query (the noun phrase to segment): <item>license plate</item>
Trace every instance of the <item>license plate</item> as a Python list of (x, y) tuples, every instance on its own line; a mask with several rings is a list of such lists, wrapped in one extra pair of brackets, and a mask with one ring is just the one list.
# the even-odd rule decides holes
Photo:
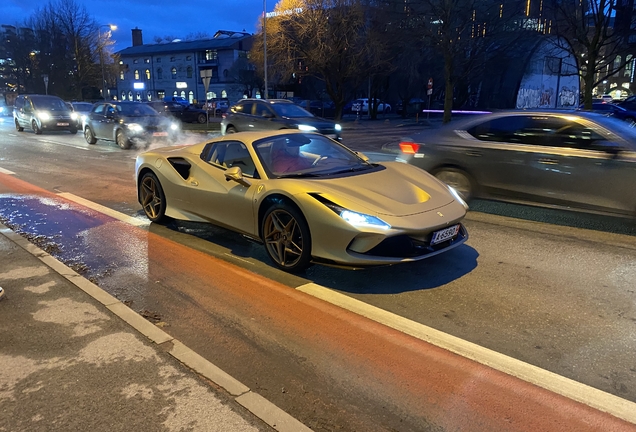
[(169, 134), (166, 132), (155, 132), (154, 131), (153, 136), (166, 136)]
[(460, 224), (454, 226), (443, 229), (439, 231), (434, 232), (430, 245), (434, 245), (446, 241), (453, 238), (458, 234), (460, 228)]
[(69, 126), (69, 123), (63, 122), (59, 122), (58, 121), (57, 126)]

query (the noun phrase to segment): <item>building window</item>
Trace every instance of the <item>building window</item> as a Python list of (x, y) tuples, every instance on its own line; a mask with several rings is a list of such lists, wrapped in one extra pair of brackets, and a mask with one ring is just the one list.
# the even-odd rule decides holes
[(216, 93), (211, 91), (208, 91), (207, 94), (207, 100), (215, 99), (216, 97)]
[(140, 92), (137, 92), (136, 95), (136, 99), (137, 101), (141, 101), (141, 96)]
[(134, 78), (135, 80), (139, 80), (140, 78), (139, 70), (135, 70), (134, 73)]
[(139, 63), (138, 62), (138, 59), (134, 59), (133, 62), (135, 64)]
[(147, 94), (147, 100), (150, 101), (152, 100), (152, 92), (148, 91)]
[(124, 80), (125, 78), (125, 76), (124, 71), (120, 71), (120, 80)]
[(144, 63), (149, 64), (150, 63), (150, 59), (149, 58), (145, 58), (147, 59), (144, 59)]
[(193, 74), (193, 70), (191, 66), (188, 66), (187, 69), (187, 78), (192, 78)]
[(222, 98), (226, 98), (228, 97), (227, 94), (226, 90), (222, 90), (221, 95)]
[(159, 100), (163, 100), (165, 97), (165, 91), (161, 90), (157, 91), (157, 96)]
[(217, 51), (215, 50), (206, 50), (205, 53), (205, 59), (208, 60), (216, 60), (217, 58)]
[(161, 62), (161, 58), (159, 56), (157, 59), (156, 57), (156, 62), (159, 63)]
[(157, 79), (161, 80), (162, 78), (163, 80), (162, 75), (162, 70), (163, 69), (159, 68), (157, 70)]
[(229, 74), (229, 71), (226, 69), (224, 69), (223, 74), (224, 78), (227, 78)]
[(177, 69), (174, 67), (172, 67), (171, 70), (172, 79), (176, 79), (177, 77)]
[(186, 60), (189, 61), (191, 61), (192, 60), (192, 56), (186, 56)]
[(175, 57), (170, 57), (170, 61), (173, 62), (175, 61)]
[(149, 69), (146, 69), (145, 74), (147, 80), (150, 80), (151, 78), (151, 74)]
[(178, 92), (175, 90), (173, 94), (174, 97), (178, 97)]
[(182, 90), (181, 93), (181, 97), (185, 99), (186, 98), (186, 94), (185, 90)]
[(129, 91), (128, 96), (130, 101), (131, 101), (135, 100), (133, 98), (133, 92), (131, 91)]
[(192, 104), (194, 100), (194, 95), (193, 91), (189, 91), (188, 96), (189, 103)]
[(125, 101), (126, 99), (126, 92), (124, 91), (121, 92), (121, 97), (122, 101)]

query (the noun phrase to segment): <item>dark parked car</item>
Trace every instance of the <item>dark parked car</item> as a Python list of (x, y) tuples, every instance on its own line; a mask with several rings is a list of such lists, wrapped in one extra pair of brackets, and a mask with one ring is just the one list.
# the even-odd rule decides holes
[(315, 116), (310, 112), (286, 99), (243, 99), (231, 107), (228, 113), (224, 114), (221, 123), (221, 134), (225, 134), (245, 131), (259, 131), (289, 129), (318, 132), (333, 139), (340, 140), (341, 126), (333, 121)]
[(26, 127), (31, 128), (35, 134), (40, 134), (44, 131), (53, 131), (66, 130), (73, 134), (77, 133), (77, 123), (71, 109), (61, 98), (50, 95), (34, 95), (19, 95), (16, 99), (14, 105), (13, 114), (16, 130), (20, 132)]
[(84, 134), (86, 141), (90, 144), (94, 144), (100, 139), (115, 141), (120, 148), (127, 149), (134, 144), (148, 144), (154, 140), (164, 140), (174, 139), (179, 127), (175, 121), (161, 115), (146, 103), (138, 102), (112, 102), (108, 103), (97, 103), (87, 117), (84, 127)]
[[(592, 102), (592, 112), (595, 112), (608, 115), (612, 115), (616, 118), (627, 121), (631, 123), (636, 121), (636, 111), (632, 111), (627, 109), (623, 107), (612, 103), (602, 102)], [(579, 108), (581, 110), (585, 109), (583, 103)]]
[(152, 106), (155, 110), (161, 114), (165, 114), (180, 120), (181, 121), (187, 123), (198, 123), (202, 124), (207, 122), (207, 112), (204, 110), (196, 108), (192, 106), (186, 106), (177, 102), (149, 102), (148, 105)]
[(529, 203), (636, 217), (636, 129), (626, 122), (612, 117), (590, 112), (508, 111), (483, 115), (446, 125), (435, 131), (429, 130), (403, 140), (400, 144), (401, 154), (398, 158), (426, 170), (455, 189), (466, 199), (476, 197)]

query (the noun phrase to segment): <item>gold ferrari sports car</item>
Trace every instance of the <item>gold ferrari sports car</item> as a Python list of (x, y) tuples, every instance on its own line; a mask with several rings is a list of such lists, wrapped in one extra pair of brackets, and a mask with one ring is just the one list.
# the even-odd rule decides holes
[(169, 218), (210, 223), (233, 230), (261, 243), (276, 266), (290, 272), (301, 271), (313, 263), (351, 267), (392, 264), (419, 260), (444, 252), (465, 242), (468, 234), (461, 222), (467, 212), (467, 205), (456, 191), (419, 168), (398, 162), (371, 163), (368, 158), (320, 134), (295, 130), (244, 132), (228, 135), (197, 144), (165, 147), (144, 152), (135, 159), (138, 199), (147, 217), (155, 223)]

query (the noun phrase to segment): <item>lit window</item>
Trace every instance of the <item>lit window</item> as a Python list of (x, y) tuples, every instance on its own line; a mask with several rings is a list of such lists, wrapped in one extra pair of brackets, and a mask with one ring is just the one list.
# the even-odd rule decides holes
[(150, 101), (152, 100), (152, 94), (149, 90), (147, 93), (147, 100)]
[(125, 76), (124, 71), (120, 71), (120, 80), (124, 80), (125, 78)]
[(205, 59), (208, 60), (216, 60), (217, 58), (217, 51), (215, 50), (206, 50), (205, 53)]
[(149, 64), (150, 63), (150, 59), (149, 58), (145, 58), (147, 59), (144, 59), (144, 63)]
[(178, 92), (175, 90), (173, 94), (174, 97), (178, 97)]
[(140, 92), (137, 92), (136, 95), (136, 100), (139, 101), (141, 100), (141, 96)]
[(145, 74), (147, 80), (150, 80), (151, 78), (151, 74), (149, 69), (146, 69)]
[(174, 67), (172, 67), (171, 71), (172, 79), (176, 79), (177, 77), (177, 69)]
[(193, 91), (189, 91), (188, 97), (189, 103), (191, 103), (192, 104), (194, 100), (194, 95)]
[(131, 91), (129, 91), (128, 96), (129, 100), (132, 101), (133, 101), (133, 92)]
[(121, 92), (121, 97), (122, 101), (125, 101), (126, 99), (126, 92), (124, 91)]
[(181, 93), (181, 97), (185, 99), (186, 95), (186, 94), (185, 90), (182, 90)]
[(135, 70), (134, 73), (134, 78), (135, 80), (139, 80), (140, 78), (139, 70)]

